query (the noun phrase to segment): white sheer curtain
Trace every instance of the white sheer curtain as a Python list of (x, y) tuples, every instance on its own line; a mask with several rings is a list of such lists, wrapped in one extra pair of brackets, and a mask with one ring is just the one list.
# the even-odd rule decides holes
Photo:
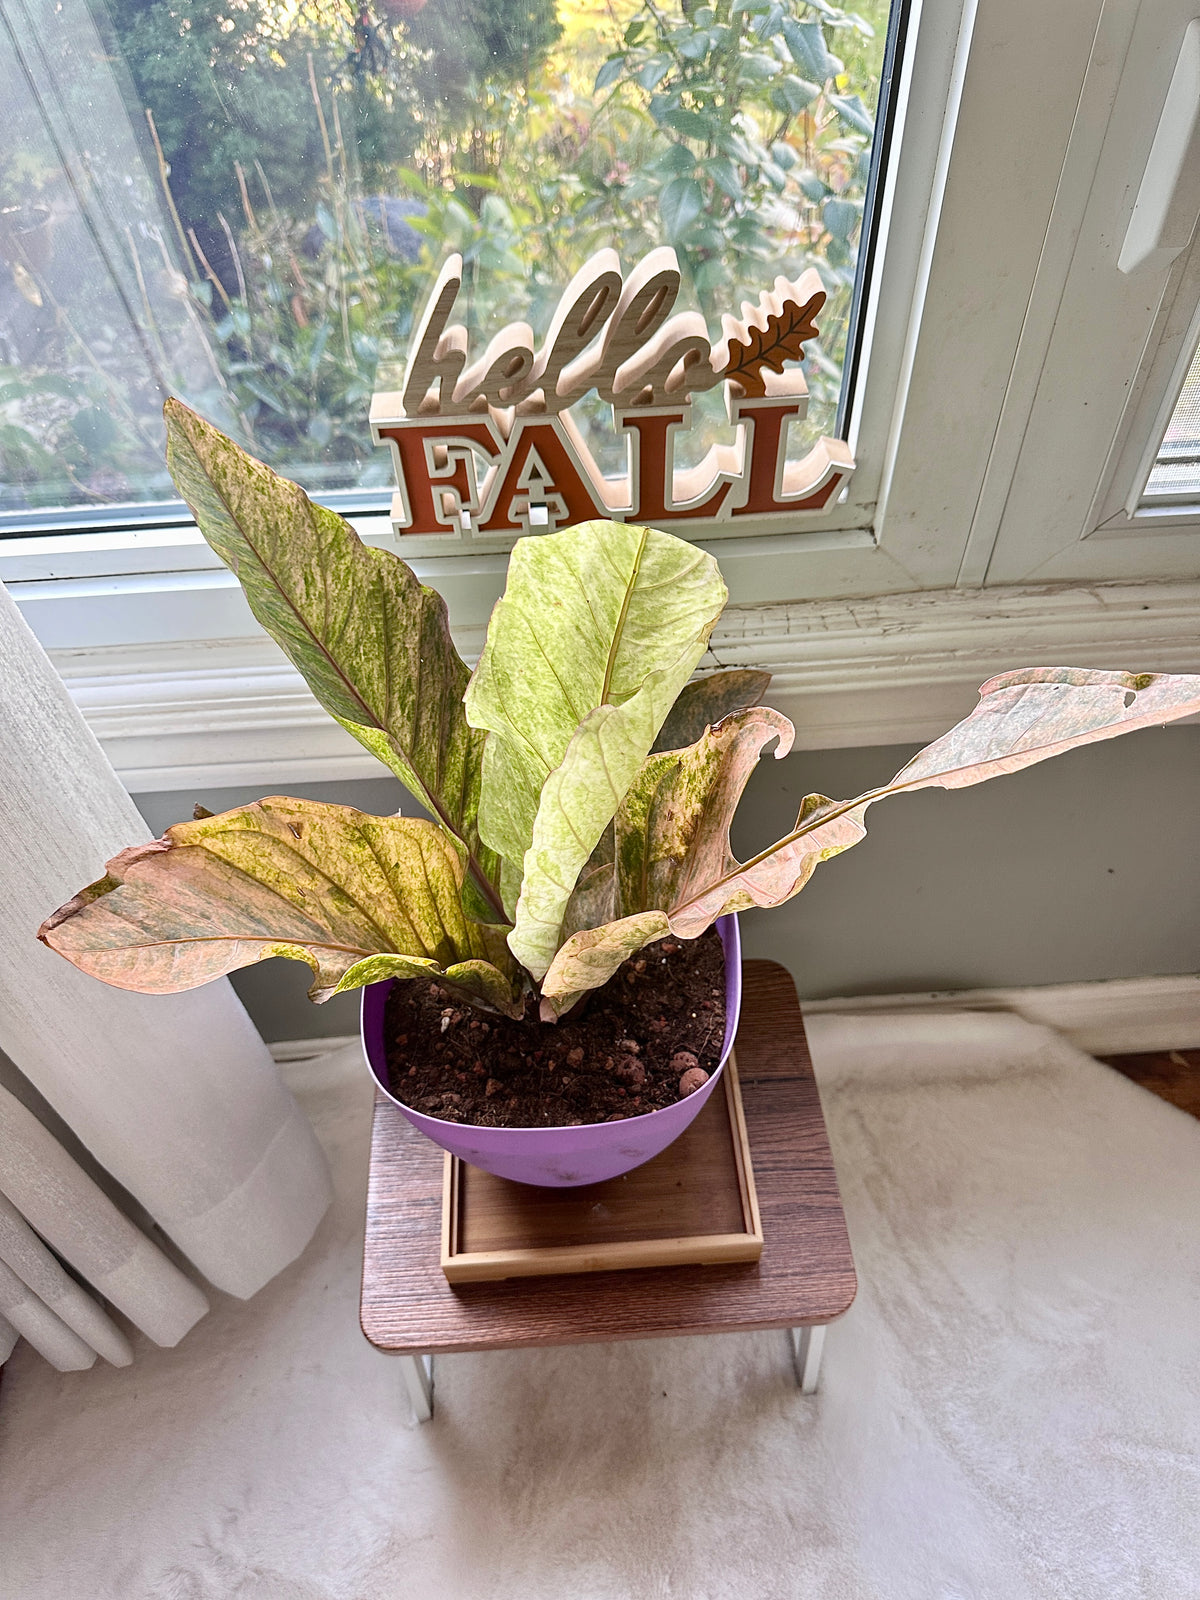
[[(179, 996), (147, 997), (111, 989), (84, 976), (35, 940), (41, 919), (103, 871), (106, 859), (149, 835), (144, 823), (9, 595), (0, 586), (0, 1046), (104, 1168), (135, 1198), (209, 1284), (242, 1297), (250, 1296), (303, 1249), (330, 1201), (329, 1175), (315, 1136), (226, 980)], [(96, 1352), (117, 1362), (129, 1358), (126, 1336), (62, 1268), (40, 1238), (125, 1317), (160, 1344), (174, 1344), (207, 1308), (202, 1291), (98, 1189), (26, 1107), (1, 1090), (0, 1094), (0, 1354), (14, 1328), (64, 1368), (89, 1365)]]

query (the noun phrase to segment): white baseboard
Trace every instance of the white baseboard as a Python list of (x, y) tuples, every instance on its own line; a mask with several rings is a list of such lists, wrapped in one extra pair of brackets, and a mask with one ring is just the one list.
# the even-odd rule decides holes
[(1020, 988), (935, 992), (806, 1001), (803, 1008), (807, 1014), (858, 1013), (873, 1011), (937, 1011), (964, 1010), (1009, 1011), (1056, 1030), (1077, 1047), (1095, 1056), (1200, 1048), (1200, 974)]
[[(856, 1013), (879, 1011), (1009, 1011), (1058, 1031), (1078, 1048), (1097, 1056), (1200, 1048), (1200, 975), (1182, 975), (1020, 988), (930, 992), (803, 1001), (805, 1014)], [(357, 1042), (354, 1034), (305, 1040), (278, 1041), (269, 1048), (279, 1064), (300, 1063)]]

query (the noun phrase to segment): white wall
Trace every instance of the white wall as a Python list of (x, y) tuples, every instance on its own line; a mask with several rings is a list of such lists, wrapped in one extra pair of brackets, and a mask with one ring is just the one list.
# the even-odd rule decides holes
[[(820, 868), (807, 889), (786, 907), (743, 917), (745, 951), (785, 962), (807, 998), (929, 989), (1019, 986), (1200, 971), (1200, 727), (1143, 731), (956, 795), (933, 790), (884, 803), (869, 814), (869, 836), (859, 847)], [(780, 764), (764, 760), (752, 780), (733, 836), (743, 856), (785, 830), (808, 791), (846, 798), (890, 777), (912, 751), (912, 746), (797, 753)], [(307, 967), (275, 960), (234, 976), (235, 985), (268, 1040), (356, 1030), (356, 1002), (350, 995), (316, 1008), (306, 1002)], [(155, 832), (189, 815), (194, 798), (216, 811), (259, 797), (253, 790), (135, 796)], [(382, 812), (399, 808), (400, 786), (385, 777), (376, 781), (296, 787), (293, 792)]]

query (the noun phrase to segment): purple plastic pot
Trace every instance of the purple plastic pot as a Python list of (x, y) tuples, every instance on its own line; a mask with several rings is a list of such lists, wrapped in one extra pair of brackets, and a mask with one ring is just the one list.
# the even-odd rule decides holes
[(629, 1171), (659, 1154), (692, 1123), (717, 1085), (736, 1035), (741, 999), (740, 939), (736, 915), (720, 917), (716, 925), (724, 949), (726, 977), (726, 1028), (719, 1066), (702, 1088), (670, 1106), (621, 1121), (545, 1128), (490, 1128), (454, 1123), (419, 1113), (396, 1099), (388, 1084), (383, 1032), (385, 1003), (392, 980), (370, 985), (363, 990), (361, 1013), (362, 1041), (368, 1065), (380, 1088), (418, 1130), (462, 1160), (504, 1178), (532, 1185), (562, 1187), (596, 1183)]

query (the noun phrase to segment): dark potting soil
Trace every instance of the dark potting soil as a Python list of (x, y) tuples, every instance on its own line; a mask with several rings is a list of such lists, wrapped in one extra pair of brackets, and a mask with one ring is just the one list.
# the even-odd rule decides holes
[(540, 1023), (531, 999), (528, 1020), (517, 1021), (456, 1002), (435, 982), (415, 980), (394, 983), (386, 1003), (384, 1031), (389, 1080), (395, 1096), (412, 1109), (447, 1121), (491, 1127), (544, 1127), (619, 1120), (665, 1107), (700, 1085), (719, 1063), (726, 1026), (724, 952), (715, 928), (693, 941), (666, 939), (646, 947), (594, 993), (580, 1016), (554, 1024)]

